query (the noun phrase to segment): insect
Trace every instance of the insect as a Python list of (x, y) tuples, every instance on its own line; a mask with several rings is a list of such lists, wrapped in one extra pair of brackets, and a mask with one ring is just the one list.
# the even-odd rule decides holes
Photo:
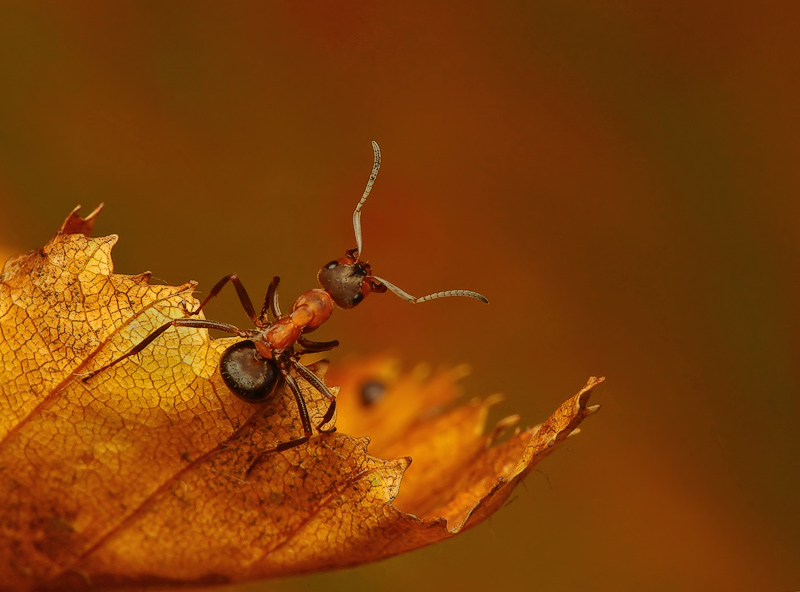
[[(350, 310), (359, 304), (372, 292), (382, 293), (389, 290), (407, 302), (420, 303), (444, 297), (461, 296), (489, 302), (481, 293), (465, 290), (451, 290), (433, 293), (419, 298), (412, 296), (388, 281), (373, 274), (370, 264), (361, 259), (363, 245), (361, 229), (361, 211), (370, 193), (380, 168), (381, 154), (377, 142), (372, 142), (374, 157), (373, 168), (362, 196), (353, 212), (353, 224), (357, 248), (347, 250), (344, 256), (323, 266), (316, 277), (322, 287), (307, 291), (296, 300), (288, 314), (282, 314), (278, 297), (279, 277), (274, 277), (269, 286), (261, 311), (257, 313), (243, 284), (236, 274), (225, 276), (215, 285), (197, 309), (187, 315), (194, 317), (230, 282), (234, 287), (243, 308), (256, 329), (243, 330), (233, 325), (216, 321), (192, 318), (175, 319), (155, 330), (128, 352), (84, 377), (83, 382), (145, 349), (164, 332), (173, 327), (219, 330), (242, 338), (222, 354), (219, 362), (220, 374), (228, 389), (239, 398), (252, 404), (261, 404), (270, 400), (280, 383), (285, 383), (294, 396), (303, 428), (303, 436), (280, 444), (266, 452), (278, 452), (301, 445), (311, 439), (315, 428), (319, 432), (333, 431), (322, 429), (332, 418), (335, 411), (335, 397), (321, 379), (299, 361), (302, 356), (330, 350), (338, 346), (338, 341), (316, 342), (305, 337), (326, 322), (336, 307)], [(318, 426), (312, 426), (308, 410), (294, 374), (296, 373), (332, 402)]]

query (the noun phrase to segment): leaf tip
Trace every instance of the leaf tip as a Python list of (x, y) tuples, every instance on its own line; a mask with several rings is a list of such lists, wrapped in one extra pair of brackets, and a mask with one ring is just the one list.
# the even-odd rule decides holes
[(486, 439), (486, 446), (487, 448), (492, 446), (501, 438), (512, 429), (518, 429), (518, 425), (521, 418), (517, 413), (506, 417), (497, 422), (493, 430)]
[(152, 277), (152, 271), (145, 271), (135, 275), (130, 276), (132, 281), (137, 284), (145, 285), (149, 284)]
[(90, 213), (85, 218), (78, 215), (82, 206), (78, 205), (69, 214), (57, 232), (57, 234), (82, 234), (88, 237), (91, 233), (95, 222), (104, 205), (102, 202)]

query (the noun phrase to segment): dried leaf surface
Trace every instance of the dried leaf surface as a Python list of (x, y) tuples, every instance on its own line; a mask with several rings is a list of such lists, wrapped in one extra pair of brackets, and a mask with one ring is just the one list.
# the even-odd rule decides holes
[[(132, 276), (113, 274), (110, 252), (118, 237), (88, 238), (97, 211), (83, 219), (75, 211), (45, 248), (8, 261), (0, 277), (0, 516), (0, 589), (90, 588), (241, 581), (348, 566), (387, 557), (441, 540), (482, 521), (502, 504), (516, 483), (597, 408), (587, 406), (590, 391), (601, 379), (593, 379), (539, 427), (517, 433), (500, 445), (491, 446), (498, 432), (484, 434), (487, 412), (497, 397), (453, 407), (462, 368), (425, 375), (417, 371), (402, 375), (388, 359), (367, 360), (342, 371), (338, 433), (320, 435), (305, 445), (261, 458), (260, 452), (303, 434), (292, 396), (282, 391), (264, 406), (252, 406), (234, 397), (223, 385), (217, 367), (219, 356), (235, 339), (209, 340), (206, 330), (171, 329), (141, 353), (84, 383), (80, 377), (129, 350), (157, 327), (196, 308), (192, 282), (177, 287), (149, 285), (149, 273)], [(329, 403), (298, 377), (315, 426), (321, 421)], [(360, 396), (366, 379), (379, 382), (387, 395), (373, 405), (363, 405)], [(322, 362), (312, 367), (322, 377), (328, 367)]]

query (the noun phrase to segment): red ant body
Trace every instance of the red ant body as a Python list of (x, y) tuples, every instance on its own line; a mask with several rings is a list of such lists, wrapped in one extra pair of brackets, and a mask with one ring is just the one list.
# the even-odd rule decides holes
[(188, 315), (195, 316), (230, 282), (234, 285), (242, 306), (256, 328), (251, 330), (243, 330), (230, 324), (200, 319), (176, 319), (158, 328), (127, 353), (83, 378), (84, 382), (123, 360), (140, 352), (170, 327), (187, 327), (201, 329), (214, 329), (238, 336), (244, 340), (229, 347), (220, 358), (220, 371), (223, 381), (233, 394), (247, 402), (260, 404), (270, 400), (282, 378), (295, 397), (304, 432), (303, 437), (280, 444), (268, 452), (282, 451), (307, 442), (313, 434), (310, 418), (301, 392), (291, 370), (293, 370), (332, 402), (317, 430), (323, 432), (322, 427), (332, 419), (335, 408), (335, 398), (323, 381), (297, 360), (303, 355), (330, 350), (338, 346), (338, 341), (314, 342), (304, 336), (320, 327), (331, 315), (335, 305), (343, 309), (355, 308), (370, 292), (384, 292), (388, 289), (406, 301), (417, 303), (449, 296), (465, 296), (489, 303), (486, 298), (478, 293), (464, 290), (452, 290), (415, 298), (389, 282), (372, 274), (370, 265), (360, 260), (362, 245), (360, 217), (362, 208), (371, 190), (380, 167), (381, 157), (377, 143), (372, 142), (374, 157), (373, 169), (364, 192), (352, 216), (357, 247), (346, 252), (345, 256), (324, 266), (318, 273), (318, 280), (322, 287), (305, 292), (295, 302), (290, 313), (282, 315), (278, 301), (279, 277), (274, 277), (269, 287), (261, 312), (257, 315), (247, 292), (235, 273), (221, 279), (197, 309)]

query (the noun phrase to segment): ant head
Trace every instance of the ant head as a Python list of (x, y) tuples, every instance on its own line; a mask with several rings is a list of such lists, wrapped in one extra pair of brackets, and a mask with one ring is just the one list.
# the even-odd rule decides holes
[(387, 288), (374, 280), (371, 274), (371, 268), (368, 263), (359, 261), (357, 250), (353, 249), (346, 252), (345, 256), (337, 260), (332, 261), (323, 267), (318, 273), (317, 279), (324, 289), (331, 297), (337, 306), (344, 309), (351, 309), (360, 303), (372, 291), (384, 292)]
[(488, 303), (487, 299), (480, 294), (466, 290), (450, 290), (416, 298), (388, 281), (373, 275), (369, 264), (359, 260), (363, 245), (361, 227), (361, 210), (372, 188), (381, 164), (381, 154), (377, 143), (373, 141), (374, 162), (372, 171), (363, 194), (353, 213), (353, 225), (357, 247), (348, 251), (345, 256), (326, 265), (320, 270), (317, 277), (324, 290), (329, 294), (337, 306), (344, 309), (354, 308), (371, 292), (384, 292), (388, 290), (407, 302), (418, 303), (445, 297), (460, 296), (476, 299)]

